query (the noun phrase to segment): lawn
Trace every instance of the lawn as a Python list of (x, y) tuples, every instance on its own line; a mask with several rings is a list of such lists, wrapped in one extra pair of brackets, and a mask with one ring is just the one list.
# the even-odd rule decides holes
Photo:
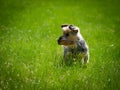
[[(59, 0), (15, 0), (0, 0), (0, 90), (120, 90), (120, 38), (119, 40), (120, 32), (120, 11), (119, 0)], [(81, 33), (85, 39), (89, 46), (90, 52), (90, 61), (87, 65), (87, 67), (84, 67), (78, 63), (78, 61), (76, 65), (62, 65), (61, 62), (63, 59), (63, 50), (61, 46), (57, 44), (57, 40), (62, 33), (60, 25), (66, 23), (73, 24), (81, 28)]]

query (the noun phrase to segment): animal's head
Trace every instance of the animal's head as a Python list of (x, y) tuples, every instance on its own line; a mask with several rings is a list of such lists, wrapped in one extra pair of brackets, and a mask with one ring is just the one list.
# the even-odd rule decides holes
[(59, 45), (63, 45), (67, 46), (70, 45), (74, 45), (76, 41), (78, 38), (77, 36), (79, 32), (79, 28), (73, 25), (69, 25), (65, 24), (66, 25), (61, 25), (62, 31), (63, 31), (63, 35), (59, 37), (58, 42)]

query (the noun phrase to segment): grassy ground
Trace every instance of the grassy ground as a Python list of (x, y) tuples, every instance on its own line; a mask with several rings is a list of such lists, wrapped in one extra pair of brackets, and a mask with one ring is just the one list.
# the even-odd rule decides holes
[[(88, 0), (60, 0), (56, 1), (52, 0), (48, 1), (26, 0), (20, 1), (22, 0), (0, 0), (0, 90), (120, 90), (120, 41), (119, 37), (120, 33), (120, 13), (119, 0)], [(63, 58), (63, 51), (61, 46), (57, 45), (57, 41), (58, 37), (62, 34), (60, 26), (64, 23), (68, 23), (76, 25), (81, 28), (81, 32), (88, 44), (90, 49), (90, 62), (87, 66), (87, 68), (84, 68), (78, 63), (74, 65), (67, 66), (60, 63)]]

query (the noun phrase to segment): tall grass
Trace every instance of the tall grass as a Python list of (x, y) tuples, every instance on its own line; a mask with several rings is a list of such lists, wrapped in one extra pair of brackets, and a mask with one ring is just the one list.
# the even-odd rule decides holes
[[(86, 0), (82, 1), (76, 0), (77, 1), (71, 0), (60, 0), (56, 1), (50, 0), (50, 1), (26, 0), (22, 1), (18, 0), (6, 0), (8, 1), (1, 0), (0, 3), (0, 90), (120, 90), (119, 82), (120, 84), (120, 61), (119, 57), (120, 53), (120, 41), (119, 37), (120, 31), (119, 32), (120, 27), (119, 22), (120, 24), (120, 13), (119, 0), (110, 1), (106, 0), (99, 1), (91, 0), (93, 1)], [(60, 25), (64, 23), (68, 23), (76, 25), (80, 27), (83, 36), (87, 42), (89, 46), (90, 52), (90, 61), (86, 68), (81, 66), (78, 62), (76, 65), (62, 65), (61, 62), (63, 59), (63, 51), (61, 46), (57, 45), (57, 41), (58, 37), (62, 34)]]

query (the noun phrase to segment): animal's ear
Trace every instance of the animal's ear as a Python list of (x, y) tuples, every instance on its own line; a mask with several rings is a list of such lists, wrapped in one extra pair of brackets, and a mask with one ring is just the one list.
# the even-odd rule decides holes
[(71, 30), (75, 33), (79, 32), (78, 31), (78, 28), (76, 26), (70, 25), (69, 28)]
[(61, 24), (61, 28), (67, 27), (68, 25), (67, 24), (63, 24), (62, 26)]
[(71, 30), (75, 30), (75, 26), (71, 25), (69, 25), (69, 29)]

